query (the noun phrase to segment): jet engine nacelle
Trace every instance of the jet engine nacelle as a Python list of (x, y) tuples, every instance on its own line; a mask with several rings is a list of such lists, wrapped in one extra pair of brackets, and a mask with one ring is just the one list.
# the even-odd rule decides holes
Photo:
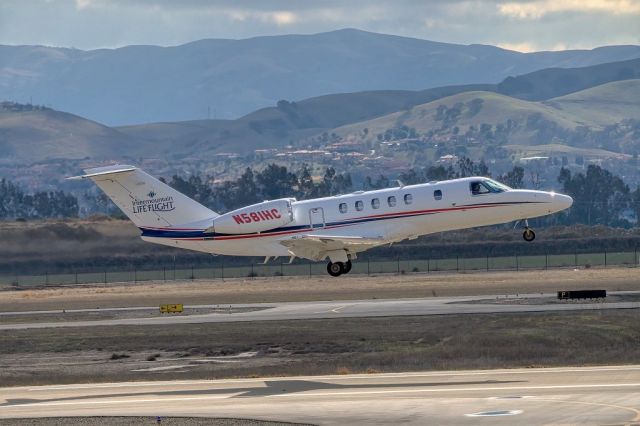
[(296, 200), (288, 198), (270, 201), (267, 201), (238, 209), (215, 218), (213, 221), (213, 226), (206, 231), (227, 234), (240, 234), (262, 232), (277, 228), (285, 225), (293, 221), (293, 214), (291, 202)]

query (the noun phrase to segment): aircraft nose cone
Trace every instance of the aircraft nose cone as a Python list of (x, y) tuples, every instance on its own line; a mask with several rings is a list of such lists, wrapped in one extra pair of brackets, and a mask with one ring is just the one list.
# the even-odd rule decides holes
[(555, 194), (554, 201), (554, 203), (558, 205), (559, 210), (564, 210), (568, 208), (573, 204), (573, 200), (572, 197), (565, 195), (559, 194)]

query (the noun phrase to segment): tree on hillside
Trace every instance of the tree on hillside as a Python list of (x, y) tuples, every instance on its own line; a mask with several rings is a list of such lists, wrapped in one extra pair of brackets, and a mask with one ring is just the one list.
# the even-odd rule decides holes
[(629, 224), (623, 217), (624, 210), (630, 207), (631, 196), (629, 188), (620, 177), (614, 175), (610, 172), (596, 165), (589, 165), (585, 174), (579, 173), (573, 176), (568, 169), (562, 168), (558, 177), (558, 182), (562, 184), (564, 193), (573, 197), (574, 201), (572, 208), (568, 211), (568, 222), (573, 223), (584, 223), (588, 225), (602, 224), (613, 226), (624, 226)]
[(256, 180), (258, 192), (264, 200), (271, 200), (280, 198), (289, 197), (295, 192), (297, 192), (298, 179), (296, 175), (288, 171), (285, 166), (279, 166), (275, 164), (269, 164), (266, 168), (256, 174)]
[(76, 197), (63, 191), (42, 191), (31, 194), (26, 194), (20, 187), (3, 178), (0, 182), (0, 218), (4, 219), (27, 218), (31, 219), (42, 218), (53, 218), (78, 217), (78, 201)]
[(524, 168), (519, 166), (514, 166), (512, 170), (498, 177), (498, 180), (503, 183), (512, 188), (522, 188), (524, 180)]

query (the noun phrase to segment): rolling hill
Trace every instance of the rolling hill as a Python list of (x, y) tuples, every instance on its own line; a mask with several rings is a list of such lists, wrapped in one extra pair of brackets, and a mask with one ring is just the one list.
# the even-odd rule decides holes
[(633, 79), (608, 83), (560, 97), (553, 98), (542, 103), (562, 113), (566, 113), (584, 120), (584, 124), (598, 127), (602, 127), (619, 121), (623, 118), (640, 118), (640, 79)]
[(550, 129), (573, 131), (581, 125), (596, 129), (628, 119), (640, 119), (640, 79), (632, 79), (608, 83), (568, 95), (541, 102), (527, 101), (492, 92), (473, 91), (457, 94), (370, 120), (338, 127), (331, 131), (344, 138), (366, 138), (375, 141), (378, 134), (384, 134), (387, 130), (405, 126), (415, 129), (419, 134), (435, 133), (446, 139), (458, 134), (464, 134), (472, 128), (479, 129), (483, 124), (495, 129), (499, 125), (510, 132), (508, 139), (511, 144), (531, 145), (536, 144), (541, 130)]
[[(120, 160), (128, 158), (160, 158), (171, 161), (194, 156), (201, 158), (224, 152), (245, 154), (259, 148), (279, 148), (291, 144), (304, 146), (324, 132), (335, 133), (341, 136), (360, 135), (365, 127), (371, 140), (388, 129), (404, 125), (417, 129), (421, 133), (435, 131), (444, 136), (451, 133), (455, 126), (462, 135), (472, 126), (479, 128), (484, 123), (494, 127), (512, 120), (508, 143), (530, 145), (538, 136), (537, 129), (550, 123), (558, 129), (570, 131), (580, 126), (598, 128), (628, 118), (640, 118), (640, 79), (615, 81), (562, 96), (563, 87), (550, 91), (539, 78), (539, 72), (517, 77), (522, 87), (528, 84), (529, 90), (519, 93), (524, 97), (535, 96), (541, 89), (554, 96), (541, 102), (533, 102), (498, 93), (501, 85), (483, 84), (452, 86), (415, 91), (374, 91), (328, 95), (293, 102), (281, 101), (274, 107), (260, 109), (235, 120), (202, 120), (145, 124), (112, 128), (68, 113), (42, 108), (0, 108), (0, 160), (26, 164), (55, 158), (105, 160)], [(640, 59), (597, 66), (598, 79), (590, 79), (588, 75), (594, 67), (556, 70), (546, 73), (552, 81), (556, 75), (573, 76), (584, 84), (631, 74), (640, 76)], [(452, 122), (451, 111), (446, 126), (443, 116), (437, 119), (439, 107), (445, 113), (454, 109), (459, 105), (460, 112)]]
[(117, 130), (78, 116), (63, 112), (47, 109), (20, 106), (12, 103), (2, 102), (0, 106), (0, 160), (13, 160), (19, 163), (34, 163), (45, 160), (54, 159), (112, 158), (120, 152), (119, 158), (140, 154), (139, 146), (133, 138)]
[[(374, 91), (328, 95), (295, 102), (280, 101), (276, 107), (263, 108), (236, 120), (201, 120), (173, 123), (158, 123), (123, 127), (117, 128), (126, 134), (170, 146), (182, 156), (194, 146), (203, 151), (227, 151), (245, 153), (258, 148), (280, 147), (310, 135), (405, 110), (443, 98), (473, 91), (500, 92), (504, 82), (497, 85), (484, 84), (449, 86), (418, 91)], [(554, 70), (544, 74), (552, 81), (560, 81), (560, 76), (582, 82), (577, 86), (583, 89), (592, 81), (601, 82), (614, 81), (622, 76), (633, 75), (640, 79), (640, 59), (580, 68)], [(552, 98), (565, 94), (567, 89), (563, 86), (547, 84), (539, 78), (538, 72), (516, 77), (522, 98), (540, 98), (542, 91)], [(541, 113), (563, 115), (562, 111), (549, 109), (544, 105), (533, 106), (526, 102), (517, 107), (515, 97), (508, 97), (515, 108), (522, 111), (530, 108), (539, 109)], [(570, 129), (583, 124), (580, 117), (564, 117), (573, 123), (563, 126)], [(509, 109), (509, 105), (502, 105), (503, 110)], [(185, 152), (182, 145), (188, 145)], [(426, 122), (421, 126), (426, 129)]]
[[(411, 90), (478, 83), (495, 84), (509, 76), (522, 74), (551, 67), (582, 67), (640, 57), (640, 46), (611, 46), (594, 49), (551, 52), (521, 53), (484, 45), (459, 45), (347, 29), (319, 34), (260, 37), (242, 40), (209, 39), (172, 47), (140, 46), (85, 51), (74, 49), (37, 46), (0, 46), (0, 99), (43, 104), (110, 125), (116, 125), (207, 118), (209, 109), (212, 117), (231, 119), (276, 103), (280, 99), (299, 100), (328, 94), (386, 89)], [(520, 81), (513, 81), (504, 90), (521, 90)]]

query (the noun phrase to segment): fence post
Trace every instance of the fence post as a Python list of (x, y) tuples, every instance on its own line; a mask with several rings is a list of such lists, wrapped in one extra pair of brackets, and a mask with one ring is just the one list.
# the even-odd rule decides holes
[(138, 282), (137, 281), (137, 270), (138, 269), (134, 268), (134, 283)]
[(515, 256), (516, 262), (516, 271), (519, 271), (519, 258), (517, 252)]
[(280, 269), (280, 275), (283, 276), (284, 276), (283, 271), (283, 263), (281, 260)]
[(251, 278), (253, 281), (254, 273), (254, 265), (255, 264), (251, 263)]
[(430, 273), (430, 259), (431, 258), (427, 259), (427, 272)]
[(79, 273), (75, 272), (75, 283), (77, 286), (78, 282), (78, 274)]
[(400, 274), (400, 261), (398, 256), (397, 259), (397, 274)]
[(367, 274), (369, 277), (370, 273), (370, 260), (371, 259), (367, 258)]
[(311, 262), (308, 263), (309, 267), (309, 277), (313, 276), (312, 275), (312, 269)]
[(460, 269), (459, 268), (459, 256), (456, 256), (456, 269), (458, 273)]
[(604, 265), (606, 269), (607, 266), (607, 252), (605, 249), (604, 254)]
[(577, 250), (575, 250), (574, 253), (574, 260), (575, 266), (577, 269), (578, 264), (577, 257)]
[(194, 272), (194, 268), (192, 264), (191, 269), (191, 279), (192, 281), (195, 279)]
[(163, 281), (167, 282), (166, 281), (166, 267), (163, 267)]
[(548, 253), (545, 253), (545, 270), (549, 269), (548, 268)]
[(47, 285), (49, 284), (48, 273), (49, 272), (45, 272), (45, 284)]
[(224, 280), (224, 265), (221, 261), (221, 279)]
[(106, 285), (107, 281), (107, 272), (105, 269), (104, 274), (104, 282)]

